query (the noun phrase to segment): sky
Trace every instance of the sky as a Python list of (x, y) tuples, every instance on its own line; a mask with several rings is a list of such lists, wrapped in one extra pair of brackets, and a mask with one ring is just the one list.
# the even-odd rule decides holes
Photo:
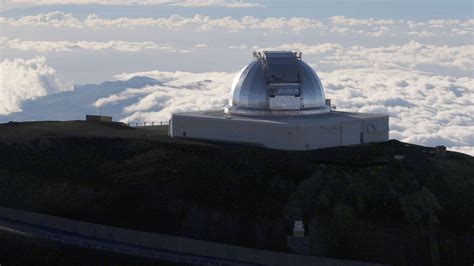
[[(59, 118), (60, 114), (45, 111), (44, 106), (52, 101), (56, 106), (73, 100), (84, 106), (84, 111), (102, 105), (102, 109), (123, 122), (166, 121), (172, 112), (211, 108), (221, 108), (226, 104), (232, 79), (236, 72), (252, 60), (251, 51), (270, 49), (302, 51), (304, 60), (315, 69), (322, 81), (327, 96), (341, 110), (385, 113), (390, 115), (391, 138), (429, 146), (445, 145), (454, 150), (474, 154), (474, 9), (472, 0), (433, 1), (423, 0), (361, 0), (270, 1), (258, 0), (143, 0), (1, 0), (0, 22), (0, 121)], [(135, 76), (147, 76), (158, 81), (138, 87), (130, 83), (120, 83), (126, 87), (109, 90), (105, 81), (124, 81)], [(64, 117), (80, 119), (84, 115), (80, 108)], [(83, 84), (100, 84), (89, 90)]]

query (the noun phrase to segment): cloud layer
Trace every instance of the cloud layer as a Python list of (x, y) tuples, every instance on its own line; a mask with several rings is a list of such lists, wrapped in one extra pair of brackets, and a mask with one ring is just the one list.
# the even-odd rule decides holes
[(170, 29), (175, 29), (192, 28), (202, 31), (207, 31), (215, 28), (233, 31), (237, 32), (242, 30), (249, 29), (282, 30), (290, 30), (299, 31), (324, 27), (321, 21), (310, 18), (300, 17), (285, 18), (277, 17), (271, 17), (262, 19), (251, 16), (246, 16), (239, 19), (228, 16), (221, 18), (212, 18), (208, 16), (198, 15), (187, 17), (175, 14), (169, 17), (159, 18), (135, 18), (123, 17), (111, 19), (107, 18), (102, 18), (95, 14), (88, 15), (85, 19), (80, 19), (75, 17), (70, 13), (66, 13), (59, 11), (53, 12), (21, 17), (16, 19), (12, 18), (0, 17), (0, 23), (12, 26), (38, 26), (61, 27), (98, 29), (105, 28), (124, 28), (147, 27), (154, 27)]
[(345, 47), (339, 44), (333, 43), (327, 43), (310, 45), (301, 43), (285, 44), (275, 47), (262, 48), (270, 50), (292, 50), (301, 51), (306, 55), (312, 56), (316, 55), (321, 57), (318, 63), (328, 64), (339, 67), (343, 66), (352, 68), (359, 67), (393, 68), (409, 70), (416, 70), (423, 66), (447, 67), (469, 72), (474, 68), (474, 45), (451, 46), (441, 45), (427, 45), (415, 41), (411, 41), (403, 45), (396, 45), (372, 48), (360, 46), (355, 46)]
[(464, 77), (456, 78), (448, 76), (436, 76), (416, 71), (372, 69), (345, 69), (326, 73), (319, 73), (326, 88), (326, 95), (332, 98), (338, 109), (366, 112), (378, 112), (390, 114), (390, 137), (401, 140), (429, 146), (444, 145), (451, 147), (462, 147), (471, 149), (470, 153), (474, 154), (474, 95), (474, 79), (470, 77)]
[(188, 7), (215, 7), (238, 8), (247, 8), (262, 7), (264, 6), (260, 3), (237, 0), (228, 1), (230, 0), (143, 0), (139, 1), (133, 0), (5, 0), (4, 3), (6, 7), (13, 6), (28, 6), (51, 5), (86, 5), (90, 4), (107, 5), (120, 5), (124, 6), (139, 5), (158, 5)]
[(172, 112), (221, 108), (226, 105), (229, 97), (229, 87), (236, 73), (216, 72), (197, 73), (181, 72), (147, 71), (149, 72), (129, 73), (121, 74), (115, 77), (121, 80), (126, 80), (136, 76), (144, 76), (153, 78), (163, 83), (164, 85), (150, 86), (140, 89), (129, 89), (117, 94), (111, 95), (105, 98), (100, 99), (93, 103), (96, 107), (100, 104), (105, 106), (116, 104), (137, 96), (136, 102), (124, 107), (121, 120), (125, 122), (143, 121), (148, 122), (168, 121)]
[[(198, 14), (187, 17), (176, 14), (166, 17), (153, 18), (149, 17), (145, 18), (126, 17), (112, 18), (104, 18), (92, 13), (84, 18), (76, 17), (72, 14), (59, 11), (54, 12), (44, 13), (16, 18), (0, 17), (0, 23), (11, 26), (23, 26), (34, 27), (41, 26), (98, 29), (111, 28), (124, 28), (153, 27), (177, 30), (184, 29), (193, 29), (197, 31), (223, 30), (233, 32), (240, 32), (246, 30), (258, 30), (281, 31), (289, 33), (295, 32), (316, 31), (321, 33), (342, 34), (353, 34), (370, 36), (374, 37), (402, 35), (415, 37), (450, 36), (468, 36), (474, 34), (474, 19), (443, 19), (419, 21), (407, 20), (365, 19), (349, 18), (342, 16), (335, 16), (323, 21), (308, 17), (273, 17), (259, 18), (252, 16), (245, 16), (241, 18), (230, 17), (214, 18)], [(207, 2), (198, 1), (187, 1), (174, 4), (179, 5), (199, 5)]]
[(44, 57), (39, 57), (28, 60), (19, 59), (11, 60), (7, 59), (0, 63), (0, 79), (1, 83), (0, 90), (0, 115), (6, 115), (15, 112), (21, 111), (21, 104), (27, 100), (33, 100), (39, 97), (58, 92), (72, 89), (71, 85), (65, 85), (60, 82), (54, 69), (48, 66)]
[(169, 52), (186, 52), (183, 50), (178, 50), (170, 46), (162, 45), (152, 42), (139, 42), (117, 41), (98, 42), (96, 41), (28, 41), (17, 39), (11, 39), (0, 37), (0, 48), (4, 48), (15, 49), (23, 51), (35, 51), (44, 52), (59, 51), (63, 52), (66, 51), (87, 50), (91, 51), (104, 50), (112, 50), (126, 52), (134, 52), (153, 49)]

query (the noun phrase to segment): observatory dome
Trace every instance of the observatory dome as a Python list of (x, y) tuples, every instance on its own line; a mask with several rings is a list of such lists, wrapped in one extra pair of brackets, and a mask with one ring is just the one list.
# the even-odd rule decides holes
[(320, 79), (314, 71), (308, 64), (301, 60), (301, 53), (297, 53), (288, 51), (266, 51), (262, 52), (254, 53), (255, 60), (243, 68), (236, 76), (232, 85), (229, 104), (224, 111), (228, 114), (232, 114), (248, 116), (289, 115), (301, 115), (327, 113), (330, 109), (326, 104), (324, 91)]

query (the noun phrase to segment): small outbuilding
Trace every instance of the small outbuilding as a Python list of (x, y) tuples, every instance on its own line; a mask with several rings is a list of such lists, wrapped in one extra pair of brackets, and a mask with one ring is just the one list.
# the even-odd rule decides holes
[(108, 122), (112, 122), (112, 118), (111, 116), (95, 115), (86, 115), (86, 121), (97, 121)]
[(388, 141), (389, 119), (388, 115), (380, 114), (349, 112), (342, 112), (331, 110), (330, 101), (326, 99), (322, 84), (319, 78), (312, 68), (301, 59), (301, 53), (285, 51), (265, 51), (258, 53), (254, 53), (255, 60), (246, 66), (238, 73), (233, 82), (228, 106), (220, 110), (212, 110), (176, 113), (172, 114), (169, 127), (169, 132), (172, 137), (215, 141), (250, 145), (283, 150), (310, 150), (329, 147), (352, 145), (366, 143)]

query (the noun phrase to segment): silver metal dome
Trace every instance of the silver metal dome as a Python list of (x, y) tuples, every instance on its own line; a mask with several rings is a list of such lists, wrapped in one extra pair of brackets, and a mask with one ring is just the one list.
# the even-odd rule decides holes
[(326, 104), (324, 91), (320, 79), (311, 67), (301, 60), (301, 53), (297, 53), (285, 51), (266, 51), (259, 53), (254, 53), (255, 60), (243, 68), (236, 76), (232, 85), (229, 106), (224, 110), (229, 114), (256, 116), (277, 115), (300, 115), (326, 113), (331, 109)]

